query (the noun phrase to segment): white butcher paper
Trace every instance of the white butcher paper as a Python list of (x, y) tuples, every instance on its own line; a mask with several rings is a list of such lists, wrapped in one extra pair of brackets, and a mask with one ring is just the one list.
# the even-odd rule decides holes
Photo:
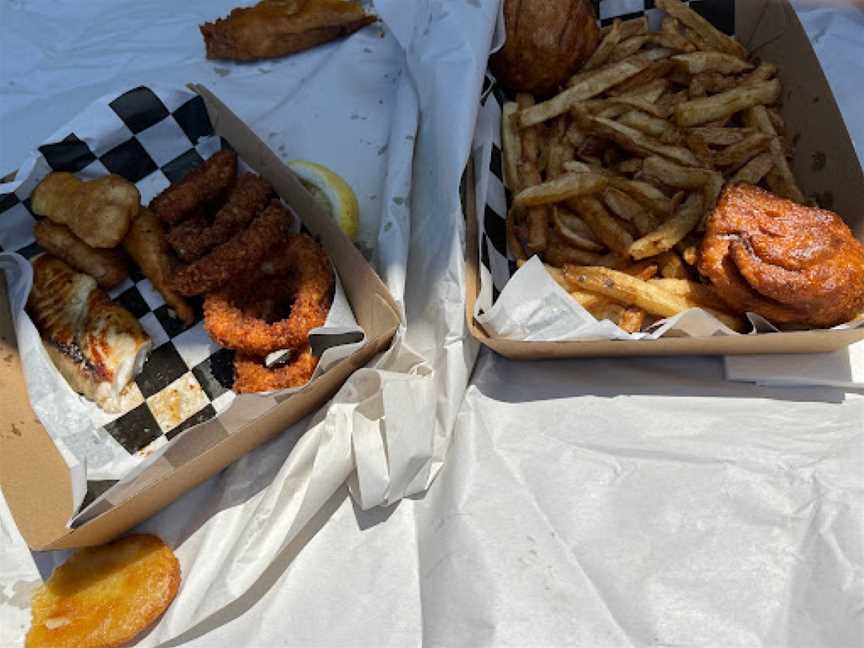
[[(477, 348), (464, 338), (464, 231), (455, 191), (468, 152), (485, 57), (498, 2), (379, 1), (376, 8), (400, 40), (379, 39), (394, 51), (375, 61), (381, 75), (404, 53), (423, 117), (414, 152), (412, 207), (387, 232), (376, 226), (378, 267), (406, 310), (407, 326), (400, 339), (418, 355), (393, 354), (398, 373), (422, 379), (431, 370), (436, 392), (435, 452), (443, 459), (451, 424), (455, 424), (446, 463), (427, 492), (364, 511), (345, 487), (323, 482), (325, 460), (351, 471), (344, 443), (325, 456), (318, 442), (329, 433), (317, 418), (303, 446), (306, 420), (193, 490), (137, 528), (161, 535), (177, 551), (183, 571), (184, 588), (167, 615), (138, 642), (140, 646), (215, 648), (234, 646), (660, 646), (767, 646), (857, 648), (859, 641), (864, 506), (861, 497), (864, 397), (825, 388), (770, 389), (725, 381), (721, 359), (677, 358), (512, 362), (484, 350), (468, 383)], [(125, 75), (181, 74), (188, 79), (217, 66), (232, 73), (213, 79), (215, 92), (261, 133), (291, 118), (291, 101), (304, 57), (266, 64), (274, 83), (266, 91), (257, 80), (257, 67), (203, 62), (195, 22), (226, 14), (233, 2), (196, 0), (173, 7), (169, 16), (139, 3), (103, 1), (17, 13), (9, 39), (45, 41), (31, 52), (44, 55), (50, 41), (100, 25), (105, 42), (151, 18), (144, 35), (162, 45), (150, 57), (129, 57)], [(29, 593), (66, 553), (30, 554), (0, 502), (0, 625), (18, 646), (29, 623)], [(806, 11), (801, 21), (822, 40), (820, 55), (848, 61), (848, 79), (861, 78), (864, 47), (856, 44), (861, 26), (854, 14), (811, 25)], [(365, 452), (373, 447), (375, 401), (354, 405), (343, 403), (326, 415), (353, 418)], [(15, 113), (22, 130), (29, 122), (23, 106), (48, 92), (36, 64), (30, 64), (33, 96), (1, 110)], [(68, 61), (64, 74), (112, 75), (85, 51)], [(369, 466), (369, 499), (382, 497), (381, 462)], [(77, 95), (59, 74), (46, 86), (73, 100)], [(854, 111), (855, 85), (847, 80), (848, 93), (837, 98), (845, 112)], [(305, 54), (320, 68), (340, 45)], [(58, 124), (42, 111), (31, 121)], [(255, 121), (277, 102), (277, 113)], [(339, 150), (321, 152), (338, 163)], [(294, 478), (300, 469), (316, 480)], [(294, 521), (309, 519), (300, 532)]]

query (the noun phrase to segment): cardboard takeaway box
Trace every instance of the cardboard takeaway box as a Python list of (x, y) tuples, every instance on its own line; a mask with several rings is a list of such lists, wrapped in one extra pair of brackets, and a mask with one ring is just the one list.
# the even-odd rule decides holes
[(376, 354), (388, 348), (400, 321), (395, 301), (370, 265), (282, 162), (236, 115), (203, 86), (189, 86), (203, 98), (216, 134), (224, 137), (249, 165), (272, 183), (281, 198), (296, 211), (309, 231), (320, 239), (334, 262), (356, 319), (366, 333), (366, 344), (304, 388), (253, 420), (243, 421), (243, 408), (231, 408), (221, 416), (235, 416), (241, 423), (234, 432), (209, 445), (198, 448), (176, 468), (125, 493), (121, 502), (72, 530), (66, 526), (73, 509), (69, 472), (56, 446), (31, 409), (17, 351), (14, 327), (9, 307), (5, 278), (0, 272), (0, 456), (0, 485), (19, 529), (31, 549), (42, 550), (77, 547), (104, 543), (150, 516), (204, 480), (327, 402), (354, 371), (364, 365)]
[[(796, 147), (793, 170), (805, 195), (815, 196), (820, 205), (841, 214), (859, 240), (864, 240), (864, 174), (834, 97), (809, 40), (788, 0), (737, 0), (734, 4), (736, 37), (749, 51), (763, 60), (775, 64), (783, 87), (782, 114)], [(864, 339), (864, 329), (765, 333), (756, 335), (701, 337), (665, 337), (655, 340), (596, 340), (551, 342), (492, 339), (475, 320), (473, 314), (480, 286), (476, 215), (473, 196), (466, 196), (465, 205), (469, 233), (466, 254), (466, 313), (470, 333), (479, 341), (504, 356), (514, 359), (534, 359), (611, 356), (761, 354), (823, 352), (834, 351)], [(469, 193), (473, 188), (473, 181), (464, 184)], [(468, 164), (469, 174), (474, 165)]]

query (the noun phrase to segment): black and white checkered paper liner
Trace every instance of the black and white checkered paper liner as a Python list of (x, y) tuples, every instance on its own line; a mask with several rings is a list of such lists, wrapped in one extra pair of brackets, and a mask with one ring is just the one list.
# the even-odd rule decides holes
[[(512, 197), (504, 184), (500, 123), (503, 104), (509, 99), (488, 70), (480, 99), (481, 104), (473, 145), (474, 175), (480, 258), (481, 289), (477, 302), (478, 312), (488, 312), (509, 280), (517, 269), (513, 256), (508, 249), (506, 233), (506, 216)], [(602, 27), (611, 24), (615, 18), (628, 19), (648, 16), (649, 28), (658, 29), (663, 13), (655, 7), (654, 0), (594, 0), (593, 5)], [(693, 0), (689, 5), (718, 28), (728, 34), (734, 34), (734, 0)]]
[[(29, 259), (42, 251), (33, 239), (33, 225), (40, 219), (31, 210), (30, 195), (38, 183), (51, 171), (68, 171), (83, 179), (94, 179), (113, 172), (135, 183), (145, 206), (157, 194), (222, 148), (231, 148), (229, 142), (215, 135), (202, 98), (187, 90), (150, 85), (138, 87), (118, 95), (103, 97), (47, 140), (20, 168), (15, 182), (0, 186), (0, 253), (16, 253)], [(89, 464), (90, 470), (85, 506), (149, 456), (149, 463), (183, 432), (224, 412), (237, 396), (230, 388), (233, 380), (233, 353), (213, 343), (204, 331), (200, 298), (190, 300), (196, 308), (195, 324), (187, 329), (136, 266), (130, 265), (130, 277), (109, 292), (112, 298), (135, 315), (154, 343), (147, 362), (124, 398), (125, 412), (109, 414), (87, 401), (93, 425), (86, 439), (63, 439), (73, 455)], [(328, 322), (312, 338), (315, 351), (324, 354), (316, 375), (361, 345), (363, 338), (337, 277), (337, 292)], [(297, 390), (286, 390), (274, 396), (280, 400)], [(179, 402), (179, 407), (166, 402), (171, 399)], [(249, 168), (240, 160), (241, 171)]]

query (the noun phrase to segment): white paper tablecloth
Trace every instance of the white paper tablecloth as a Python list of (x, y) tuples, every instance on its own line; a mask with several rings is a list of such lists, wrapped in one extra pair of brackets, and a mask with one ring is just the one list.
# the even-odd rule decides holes
[[(445, 81), (485, 52), (497, 3), (381, 0), (376, 4), (411, 57), (410, 76), (421, 103), (421, 124), (415, 154), (414, 197), (404, 277), (409, 343), (435, 366), (440, 397), (450, 402), (436, 411), (444, 430), (456, 419), (448, 462), (428, 493), (364, 513), (341, 488), (243, 596), (178, 638), (171, 624), (159, 623), (140, 645), (189, 646), (581, 645), (858, 646), (861, 642), (864, 433), (864, 396), (825, 388), (766, 389), (726, 381), (720, 359), (599, 360), (514, 363), (483, 351), (459, 406), (476, 348), (462, 339), (461, 219), (449, 189), (467, 152), (467, 134), (422, 117), (452, 109), (454, 125), (468, 121), (478, 79), (466, 78), (457, 87)], [(12, 168), (27, 147), (120, 79), (127, 85), (153, 78), (205, 81), (265, 137), (288, 118), (279, 108), (293, 93), (291, 67), (317, 60), (314, 54), (242, 69), (202, 61), (194, 24), (226, 11), (231, 1), (171, 4), (156, 25), (149, 22), (153, 6), (127, 2), (9, 2), (0, 10), (5, 36), (0, 56), (0, 169)], [(251, 519), (247, 513), (272, 499), (268, 490), (297, 439), (289, 432), (204, 484), (143, 525), (179, 548), (184, 573), (230, 567), (213, 556), (221, 530)], [(861, 151), (864, 123), (855, 103), (864, 67), (864, 16), (807, 10), (802, 14)], [(0, 614), (0, 646), (20, 645), (31, 590), (64, 555), (29, 553), (0, 501), (0, 611), (17, 608), (21, 614)], [(102, 52), (123, 53), (114, 69), (95, 64)], [(321, 148), (319, 159), (340, 171), (338, 150)], [(378, 261), (387, 281), (399, 286), (400, 268)], [(395, 52), (379, 61), (382, 75), (400, 66)], [(357, 168), (343, 171), (357, 187), (371, 181)], [(7, 55), (39, 38), (32, 58)]]

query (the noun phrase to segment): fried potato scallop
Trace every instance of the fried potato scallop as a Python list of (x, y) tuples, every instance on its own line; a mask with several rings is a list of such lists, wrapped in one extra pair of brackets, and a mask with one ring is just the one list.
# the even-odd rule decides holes
[(174, 554), (158, 537), (151, 535), (130, 535), (105, 545), (80, 550), (54, 571), (52, 575), (33, 595), (31, 628), (26, 637), (25, 648), (112, 648), (124, 645), (156, 621), (174, 599), (180, 583), (180, 566)]

